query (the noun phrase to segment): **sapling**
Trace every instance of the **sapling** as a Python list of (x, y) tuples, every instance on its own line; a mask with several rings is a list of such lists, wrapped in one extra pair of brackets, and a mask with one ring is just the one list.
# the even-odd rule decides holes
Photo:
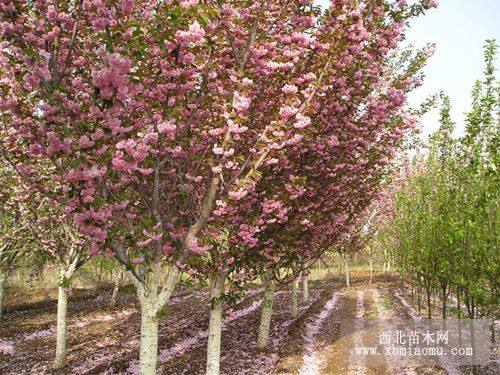
[(115, 281), (113, 289), (111, 298), (110, 303), (111, 306), (115, 306), (119, 290), (120, 287), (123, 280), (124, 275), (125, 271), (125, 268), (122, 264), (119, 269), (116, 276), (115, 277)]

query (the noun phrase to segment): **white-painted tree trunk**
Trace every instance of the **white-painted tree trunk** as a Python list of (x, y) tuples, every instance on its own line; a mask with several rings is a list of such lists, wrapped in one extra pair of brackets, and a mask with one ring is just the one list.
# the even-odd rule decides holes
[(344, 261), (345, 277), (346, 286), (349, 287), (350, 287), (350, 282), (349, 267), (347, 259), (347, 257), (344, 257)]
[(302, 284), (302, 294), (303, 300), (307, 302), (309, 298), (308, 278), (308, 275), (306, 275), (303, 277)]
[(383, 252), (384, 254), (384, 262), (383, 271), (385, 272), (389, 272), (390, 270), (390, 260), (388, 256), (387, 249), (384, 248)]
[(139, 366), (140, 368), (139, 373), (142, 375), (153, 375), (156, 373), (158, 342), (158, 314), (165, 304), (169, 301), (178, 281), (180, 273), (179, 269), (175, 265), (170, 268), (160, 293), (158, 293), (159, 283), (162, 270), (161, 265), (158, 263), (152, 266), (153, 272), (146, 285), (138, 281), (132, 274), (131, 279), (137, 289), (137, 293), (141, 308), (141, 336)]
[(298, 303), (297, 296), (298, 282), (296, 279), (292, 281), (291, 290), (291, 308), (290, 306), (292, 318), (293, 317), (297, 317), (298, 315)]
[(124, 266), (121, 266), (118, 274), (116, 277), (114, 286), (110, 303), (111, 306), (115, 306), (116, 304), (117, 297), (122, 280), (124, 272)]
[(370, 274), (369, 279), (369, 283), (372, 283), (373, 273), (373, 262), (371, 258), (369, 260)]
[(1, 267), (0, 268), (0, 321), (2, 320), (3, 308), (3, 297), (5, 285), (5, 276), (3, 271)]
[(58, 300), (57, 313), (56, 336), (56, 352), (53, 364), (53, 369), (60, 369), (66, 365), (66, 353), (67, 315), (68, 295), (68, 291), (72, 277), (79, 266), (81, 266), (80, 259), (81, 261), (80, 254), (76, 251), (76, 247), (71, 247), (66, 259), (64, 265), (61, 269), (60, 278), (58, 285)]
[(141, 330), (140, 353), (140, 375), (152, 375), (156, 374), (158, 343), (158, 319), (157, 315), (158, 311), (156, 303), (156, 295), (151, 296), (145, 296), (141, 304)]
[(261, 349), (267, 347), (268, 343), (269, 333), (271, 322), (273, 310), (274, 287), (274, 283), (272, 279), (266, 276), (265, 283), (264, 299), (262, 304), (261, 317), (258, 336), (257, 343), (257, 347)]
[(59, 285), (58, 292), (57, 319), (56, 344), (56, 352), (55, 359), (53, 365), (53, 369), (59, 369), (64, 367), (66, 363), (66, 344), (67, 322), (67, 313), (68, 291), (68, 287), (65, 285)]
[(206, 375), (219, 375), (220, 369), (220, 351), (222, 327), (222, 305), (220, 300), (224, 290), (224, 276), (219, 275), (210, 278), (210, 290), (211, 304), (209, 327), (208, 335), (207, 352)]

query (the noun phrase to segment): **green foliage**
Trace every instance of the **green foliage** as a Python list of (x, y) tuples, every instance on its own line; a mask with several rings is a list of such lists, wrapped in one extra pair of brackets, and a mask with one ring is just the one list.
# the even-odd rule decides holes
[[(412, 285), (431, 293), (437, 293), (445, 300), (451, 293), (462, 301), (466, 307), (469, 317), (492, 316), (497, 313), (500, 272), (498, 233), (498, 220), (499, 184), (498, 175), (499, 101), (500, 85), (495, 77), (494, 62), (497, 48), (494, 41), (487, 41), (485, 49), (486, 70), (484, 80), (475, 83), (472, 93), (472, 109), (466, 116), (466, 133), (457, 139), (453, 137), (454, 124), (450, 114), (451, 105), (448, 97), (443, 96), (440, 114), (440, 127), (432, 137), (429, 155), (415, 158), (412, 173), (405, 186), (397, 194), (395, 216), (384, 231), (385, 243), (391, 250), (392, 257), (399, 271)], [(459, 313), (456, 308), (452, 312)]]

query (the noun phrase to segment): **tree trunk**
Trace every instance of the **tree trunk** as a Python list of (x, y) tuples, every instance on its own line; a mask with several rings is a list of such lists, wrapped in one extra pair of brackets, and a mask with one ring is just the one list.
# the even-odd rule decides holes
[(101, 283), (102, 279), (103, 266), (101, 261), (99, 264), (98, 282)]
[(291, 290), (291, 305), (290, 310), (291, 308), (291, 314), (294, 318), (298, 316), (298, 305), (297, 296), (298, 282), (296, 279), (292, 281)]
[(421, 288), (420, 283), (418, 283), (417, 290), (417, 301), (418, 311), (418, 315), (421, 315)]
[(445, 319), (446, 319), (447, 311), (447, 288), (446, 286), (442, 288), (442, 318)]
[(65, 260), (60, 272), (60, 279), (58, 283), (58, 296), (57, 317), (56, 340), (56, 352), (53, 364), (53, 369), (59, 369), (65, 366), (66, 358), (66, 344), (67, 322), (68, 289), (70, 285), (70, 282), (75, 272), (80, 265), (79, 263), (81, 259), (79, 254), (76, 252), (74, 247), (72, 247), (69, 252), (68, 256)]
[(141, 305), (141, 330), (140, 353), (140, 375), (152, 375), (156, 374), (157, 355), (158, 345), (158, 322), (156, 300), (156, 296), (145, 296)]
[(349, 287), (350, 287), (350, 282), (349, 267), (348, 262), (346, 257), (344, 257), (344, 262), (345, 274), (345, 278), (346, 286)]
[(430, 288), (431, 287), (426, 287), (427, 300), (428, 318), (431, 319), (432, 317), (432, 302), (431, 298), (432, 298), (431, 294), (432, 292)]
[(210, 278), (211, 298), (211, 305), (209, 327), (207, 348), (207, 352), (206, 375), (219, 375), (220, 369), (220, 353), (222, 324), (222, 308), (221, 297), (224, 291), (224, 276), (219, 275)]
[(124, 272), (124, 266), (121, 266), (118, 274), (116, 277), (114, 286), (110, 303), (111, 306), (115, 306), (116, 305), (116, 301), (119, 290), (120, 284), (121, 284)]
[(386, 272), (389, 270), (388, 262), (387, 251), (384, 247), (384, 258), (383, 271)]
[(370, 256), (369, 263), (369, 273), (370, 271), (369, 279), (369, 283), (372, 283), (373, 273), (373, 262)]
[(272, 315), (273, 309), (274, 283), (271, 278), (266, 277), (265, 282), (264, 300), (262, 304), (261, 317), (258, 336), (257, 343), (257, 347), (260, 349), (267, 347), (268, 343), (269, 333)]
[(308, 276), (307, 274), (303, 276), (302, 285), (302, 296), (304, 301), (307, 302), (309, 298), (308, 280)]
[(3, 307), (3, 298), (5, 283), (5, 276), (2, 268), (0, 266), (0, 323), (2, 319)]
[(57, 322), (56, 345), (56, 354), (53, 366), (54, 369), (59, 369), (64, 367), (66, 363), (66, 343), (67, 321), (67, 316), (68, 288), (66, 285), (59, 285), (58, 295), (57, 316)]
[(471, 308), (470, 295), (468, 289), (468, 288), (464, 290), (464, 302), (466, 306), (468, 317), (471, 318), (473, 314), (472, 313)]
[(414, 302), (415, 298), (415, 293), (413, 279), (411, 282), (411, 305), (414, 306), (415, 300)]
[(137, 289), (137, 293), (141, 308), (141, 332), (140, 355), (139, 363), (141, 375), (154, 375), (156, 371), (158, 343), (158, 314), (161, 308), (169, 301), (178, 281), (180, 272), (178, 268), (174, 266), (170, 268), (160, 293), (158, 295), (159, 282), (161, 274), (161, 265), (158, 263), (153, 265), (151, 278), (148, 281), (147, 285), (140, 283), (132, 274), (131, 279)]

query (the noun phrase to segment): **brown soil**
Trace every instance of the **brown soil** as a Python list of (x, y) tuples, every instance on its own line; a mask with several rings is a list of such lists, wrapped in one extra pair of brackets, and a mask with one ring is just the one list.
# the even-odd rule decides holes
[[(55, 345), (55, 325), (56, 303), (53, 290), (23, 291), (10, 289), (7, 294), (5, 315), (0, 327), (0, 344), (12, 345), (13, 353), (0, 353), (0, 374), (123, 374), (133, 372), (138, 356), (140, 325), (139, 304), (133, 291), (121, 292), (116, 307), (109, 307), (110, 288), (94, 290), (73, 290), (68, 308), (68, 365), (64, 370), (52, 371), (51, 366)], [(355, 319), (358, 308), (358, 292), (363, 292), (364, 318), (379, 316), (382, 303), (384, 313), (394, 318), (408, 318), (406, 309), (394, 295), (395, 282), (386, 276), (377, 276), (371, 284), (364, 273), (355, 273), (352, 278), (352, 287), (346, 288), (340, 278), (310, 283), (310, 298), (308, 302), (303, 301), (299, 292), (299, 316), (293, 320), (289, 311), (289, 287), (280, 287), (276, 292), (269, 348), (265, 350), (258, 350), (255, 345), (259, 323), (262, 292), (260, 288), (240, 302), (235, 309), (238, 318), (228, 320), (224, 326), (221, 353), (221, 374), (241, 375), (298, 374), (303, 364), (305, 330), (309, 322), (314, 321), (334, 292), (340, 293), (337, 304), (324, 320), (315, 338), (317, 343), (317, 357), (321, 360), (320, 374), (345, 375), (356, 372), (342, 348), (353, 343), (354, 336), (340, 337), (340, 319)], [(206, 337), (195, 338), (207, 329), (209, 303), (206, 290), (180, 286), (166, 310), (159, 327), (159, 351), (166, 350), (190, 338), (195, 339), (169, 361), (159, 363), (159, 374), (204, 375)], [(445, 374), (445, 370), (429, 366), (402, 368), (386, 363), (376, 367), (365, 366), (361, 372), (366, 375), (387, 374)]]

